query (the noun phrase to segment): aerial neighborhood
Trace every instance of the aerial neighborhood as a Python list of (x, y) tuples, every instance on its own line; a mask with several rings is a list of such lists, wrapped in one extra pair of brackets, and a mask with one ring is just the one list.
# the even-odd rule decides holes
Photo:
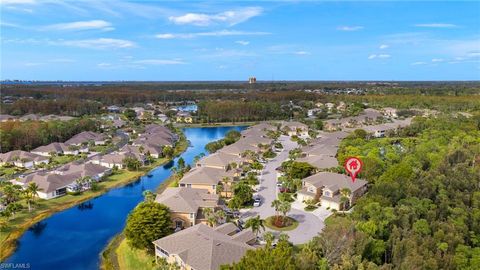
[[(130, 107), (113, 105), (103, 108), (102, 114), (89, 119), (77, 118), (62, 120), (44, 120), (40, 117), (29, 119), (2, 115), (3, 124), (9, 126), (34, 123), (72, 123), (82, 128), (41, 145), (0, 153), (0, 167), (8, 189), (3, 188), (1, 210), (8, 215), (23, 217), (40, 210), (40, 205), (48, 210), (59, 201), (75, 203), (98, 195), (111, 188), (133, 182), (141, 184), (143, 201), (129, 211), (121, 238), (113, 251), (116, 256), (122, 257), (131, 252), (145, 251), (150, 264), (159, 265), (174, 265), (180, 269), (217, 270), (228, 265), (242, 264), (245, 259), (255, 252), (288, 245), (305, 246), (323, 233), (331, 220), (340, 219), (353, 213), (356, 207), (373, 189), (367, 173), (361, 173), (355, 180), (343, 167), (347, 157), (368, 156), (370, 152), (358, 149), (351, 143), (360, 140), (376, 145), (373, 153), (387, 160), (393, 152), (402, 154), (407, 148), (394, 138), (412, 125), (413, 119), (436, 118), (439, 112), (425, 109), (402, 110), (389, 107), (382, 108), (339, 101), (304, 104), (287, 103), (293, 112), (301, 110), (301, 116), (251, 122), (241, 125), (213, 127), (198, 111), (194, 102), (164, 102), (140, 104)], [(10, 195), (15, 189), (24, 198), (28, 209), (15, 208), (15, 197), (9, 202)], [(150, 180), (159, 185), (157, 189), (143, 188)], [(196, 139), (200, 140), (201, 149), (195, 148)], [(198, 138), (187, 132), (201, 132)], [(170, 175), (165, 180), (156, 175)], [(156, 174), (155, 170), (160, 170), (166, 174)], [(183, 151), (196, 154), (181, 155)], [(214, 130), (213, 136), (208, 130)]]

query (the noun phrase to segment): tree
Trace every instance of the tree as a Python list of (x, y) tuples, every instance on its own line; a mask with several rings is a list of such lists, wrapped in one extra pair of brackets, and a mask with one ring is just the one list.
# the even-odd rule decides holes
[(22, 189), (20, 185), (16, 185), (12, 184), (8, 183), (10, 184), (6, 184), (3, 188), (3, 194), (4, 194), (2, 199), (4, 202), (4, 203), (8, 205), (8, 204), (16, 202), (20, 199), (21, 192), (21, 188)]
[(263, 237), (266, 243), (266, 247), (270, 248), (272, 246), (273, 242), (275, 239), (275, 237), (273, 233), (271, 232), (265, 232), (263, 235)]
[(170, 158), (172, 157), (174, 153), (174, 149), (172, 147), (168, 146), (164, 146), (162, 149), (162, 153), (164, 157)]
[(245, 228), (251, 228), (252, 231), (258, 239), (258, 234), (259, 234), (261, 230), (265, 230), (264, 222), (263, 218), (262, 220), (258, 214), (256, 217), (251, 218), (247, 220), (245, 224)]
[(220, 269), (225, 270), (229, 269), (233, 270), (256, 269), (283, 270), (292, 270), (297, 269), (295, 262), (293, 258), (293, 250), (291, 246), (288, 242), (283, 240), (279, 240), (277, 245), (274, 249), (269, 246), (266, 246), (262, 248), (258, 248), (253, 250), (248, 250), (245, 256), (238, 262), (231, 265), (222, 265)]
[[(223, 190), (224, 192), (225, 190), (225, 197), (227, 197), (227, 188), (230, 184), (231, 183), (231, 179), (227, 176), (226, 176), (222, 178)], [(230, 191), (232, 190), (230, 185)]]
[(132, 109), (126, 109), (123, 114), (124, 114), (124, 115), (128, 120), (133, 121), (135, 120), (137, 116), (136, 112)]
[(169, 209), (165, 205), (154, 202), (141, 202), (129, 215), (126, 222), (125, 235), (130, 246), (135, 248), (153, 250), (153, 241), (166, 236), (172, 232), (172, 222), (171, 222)]
[(340, 191), (341, 196), (340, 201), (341, 204), (343, 209), (348, 209), (350, 205), (350, 200), (351, 190), (348, 188), (342, 188)]
[(131, 171), (135, 171), (139, 170), (142, 164), (141, 163), (139, 160), (133, 157), (126, 157), (123, 161), (124, 166), (128, 168), (127, 169)]
[(282, 220), (282, 226), (285, 226), (286, 218), (286, 217), (289, 211), (290, 213), (291, 207), (291, 203), (288, 201), (281, 201), (281, 202), (278, 209), (282, 214), (283, 215)]
[(145, 190), (143, 193), (145, 203), (146, 202), (153, 202), (155, 200), (156, 194), (154, 193), (150, 190)]
[(271, 205), (272, 209), (273, 207), (275, 211), (275, 223), (276, 225), (279, 221), (279, 217), (280, 217), (279, 213), (280, 205), (283, 203), (280, 200), (276, 199), (272, 201)]
[(8, 204), (4, 211), (8, 212), (12, 214), (13, 218), (15, 218), (16, 213), (22, 209), (23, 208), (21, 204), (16, 202), (15, 202)]
[(42, 190), (39, 187), (35, 182), (30, 182), (25, 190), (25, 195), (29, 211), (30, 213), (31, 209), (31, 204), (34, 203), (36, 197), (38, 197), (38, 192)]

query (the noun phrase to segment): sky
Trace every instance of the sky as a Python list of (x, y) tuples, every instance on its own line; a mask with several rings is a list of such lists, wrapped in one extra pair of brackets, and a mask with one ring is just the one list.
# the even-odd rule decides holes
[(25, 0), (0, 0), (1, 79), (98, 81), (109, 80), (189, 81), (194, 80), (246, 80), (251, 76), (264, 80), (480, 80), (480, 1), (459, 2), (333, 1), (127, 1), (120, 0), (97, 1)]

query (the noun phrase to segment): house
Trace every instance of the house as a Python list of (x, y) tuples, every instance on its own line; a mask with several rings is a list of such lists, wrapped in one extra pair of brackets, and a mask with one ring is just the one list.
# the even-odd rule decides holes
[(25, 115), (19, 118), (20, 121), (36, 121), (40, 120), (41, 116), (36, 114), (29, 114)]
[[(303, 188), (297, 193), (297, 201), (302, 202), (312, 199), (320, 202), (322, 206), (332, 209), (339, 210), (347, 209), (354, 204), (357, 199), (364, 194), (367, 188), (367, 181), (361, 179), (357, 179), (353, 182), (351, 178), (346, 175), (328, 172), (321, 172), (308, 177), (302, 180), (302, 184)], [(342, 202), (343, 195), (349, 199), (346, 203)], [(342, 194), (342, 191), (348, 189), (350, 194)]]
[(197, 167), (205, 167), (221, 169), (226, 170), (230, 168), (233, 162), (234, 163), (238, 166), (238, 167), (244, 163), (245, 159), (235, 155), (226, 154), (222, 152), (217, 152), (215, 153), (207, 156), (198, 161), (196, 164)]
[(59, 154), (68, 155), (77, 155), (81, 152), (87, 152), (90, 150), (86, 147), (84, 147), (80, 148), (76, 146), (72, 145), (67, 145), (64, 143), (55, 142), (45, 146), (41, 146), (31, 151), (31, 153), (32, 153), (44, 156), (61, 155)]
[(15, 120), (18, 119), (14, 116), (2, 114), (0, 114), (0, 122), (6, 122)]
[(389, 107), (384, 107), (382, 111), (385, 116), (392, 118), (398, 118), (397, 111), (397, 109)]
[(124, 164), (124, 160), (127, 158), (134, 158), (138, 160), (143, 163), (145, 162), (145, 157), (143, 154), (135, 152), (114, 152), (109, 154), (103, 155), (98, 155), (92, 158), (89, 162), (91, 163), (100, 165), (108, 168), (112, 168), (116, 167), (121, 169), (125, 168)]
[(29, 169), (37, 165), (44, 164), (49, 164), (49, 158), (44, 156), (24, 151), (19, 150), (15, 150), (6, 153), (0, 154), (0, 165), (11, 164), (15, 166)]
[(119, 113), (121, 112), (121, 108), (120, 107), (115, 105), (110, 105), (112, 106), (108, 106), (107, 109), (110, 112), (115, 113)]
[(155, 253), (155, 258), (164, 258), (169, 263), (178, 265), (183, 270), (219, 270), (221, 265), (230, 264), (237, 262), (245, 255), (248, 250), (252, 250), (255, 248), (245, 242), (246, 236), (255, 237), (252, 232), (248, 230), (240, 236), (236, 236), (238, 234), (229, 235), (222, 232), (223, 226), (212, 228), (204, 224), (199, 224), (186, 229), (154, 241)]
[[(179, 187), (195, 188), (204, 189), (211, 193), (216, 194), (217, 192), (217, 187), (222, 180), (226, 177), (228, 177), (231, 184), (239, 175), (233, 170), (226, 171), (223, 169), (207, 167), (196, 167), (186, 173), (183, 177), (179, 182)], [(228, 197), (229, 197), (229, 194), (224, 194)]]
[(38, 193), (39, 197), (43, 199), (49, 199), (61, 196), (67, 194), (67, 186), (75, 182), (75, 180), (79, 178), (79, 176), (75, 174), (71, 174), (63, 175), (45, 172), (39, 172), (30, 174), (25, 177), (11, 181), (15, 184), (19, 184), (24, 188), (26, 188), (30, 182), (34, 182), (39, 186), (40, 190)]
[(193, 119), (190, 113), (188, 112), (182, 111), (178, 111), (176, 115), (176, 122), (192, 123), (193, 121)]
[(243, 142), (244, 141), (240, 140), (239, 141), (224, 147), (217, 151), (228, 155), (232, 155), (241, 158), (243, 153), (245, 153), (245, 151), (249, 151), (258, 152), (261, 150), (256, 146), (254, 146), (250, 144), (243, 143)]
[(156, 158), (160, 158), (161, 157), (163, 153), (163, 149), (161, 146), (150, 144), (144, 144), (140, 145), (125, 145), (117, 152), (124, 153), (130, 152), (138, 154), (139, 156), (144, 155), (148, 156), (149, 155), (152, 157)]
[(333, 103), (328, 102), (330, 103), (325, 103), (325, 107), (327, 107), (327, 108), (330, 113), (334, 107), (335, 109), (335, 104)]
[(159, 114), (155, 116), (164, 123), (168, 122), (169, 119), (168, 116), (167, 116), (164, 114)]
[(308, 136), (308, 126), (305, 124), (298, 122), (294, 121), (286, 122), (288, 121), (284, 121), (281, 123), (281, 127), (282, 131), (286, 132), (289, 136), (295, 135), (300, 136)]
[(157, 195), (155, 201), (165, 205), (169, 208), (173, 227), (178, 230), (193, 226), (200, 223), (206, 223), (206, 218), (203, 213), (203, 209), (209, 208), (213, 210), (219, 208), (220, 203), (218, 195), (210, 193), (208, 190), (204, 189), (175, 187), (167, 188), (167, 189), (160, 194)]
[(13, 183), (21, 185), (25, 189), (31, 181), (35, 183), (41, 188), (38, 192), (39, 197), (43, 199), (49, 199), (65, 195), (69, 191), (76, 191), (77, 180), (87, 176), (96, 181), (100, 181), (103, 176), (110, 173), (110, 169), (94, 164), (73, 164), (68, 164), (50, 172), (36, 172), (12, 181)]
[(85, 131), (78, 134), (77, 134), (70, 139), (65, 142), (65, 144), (70, 145), (74, 145), (79, 146), (83, 144), (92, 143), (96, 145), (105, 145), (106, 143), (107, 137), (106, 135), (90, 131)]
[(72, 162), (58, 168), (51, 172), (58, 174), (65, 175), (79, 172), (80, 177), (90, 177), (96, 181), (100, 181), (103, 177), (108, 175), (111, 173), (111, 169), (97, 164), (89, 163), (80, 163)]
[(115, 128), (121, 128), (125, 126), (126, 124), (126, 122), (124, 120), (120, 119), (114, 119), (112, 122), (112, 126)]

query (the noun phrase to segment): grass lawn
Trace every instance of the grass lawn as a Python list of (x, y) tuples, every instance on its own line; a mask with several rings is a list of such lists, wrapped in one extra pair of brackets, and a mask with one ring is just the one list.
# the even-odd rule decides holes
[[(89, 190), (77, 195), (68, 195), (48, 200), (37, 200), (37, 204), (31, 212), (28, 212), (26, 204), (24, 200), (20, 201), (24, 208), (8, 221), (4, 217), (0, 217), (0, 223), (6, 221), (7, 227), (0, 230), (0, 261), (12, 254), (16, 247), (17, 239), (31, 226), (55, 213), (71, 207), (93, 198), (99, 196), (113, 188), (123, 186), (134, 181), (156, 167), (167, 162), (170, 159), (164, 158), (160, 158), (148, 166), (138, 171), (134, 171), (120, 170), (114, 174), (109, 176), (99, 184), (100, 189), (96, 191)], [(188, 143), (183, 136), (181, 140), (178, 144), (175, 150), (175, 155), (182, 153), (188, 147)]]
[(129, 246), (126, 239), (123, 239), (116, 250), (116, 254), (118, 259), (118, 269), (141, 269), (145, 270), (154, 269), (158, 269), (155, 264), (155, 259), (153, 255), (147, 253), (147, 251), (134, 249)]
[(274, 221), (276, 217), (274, 216), (270, 216), (272, 217), (268, 217), (265, 221), (265, 226), (271, 229), (279, 231), (290, 231), (296, 229), (299, 223), (294, 219), (290, 217), (286, 217), (287, 220), (286, 221), (287, 226), (283, 227), (279, 227), (275, 226)]
[(0, 166), (0, 176), (11, 176), (15, 174), (15, 173), (22, 172), (26, 171), (26, 169), (20, 168), (13, 166)]

